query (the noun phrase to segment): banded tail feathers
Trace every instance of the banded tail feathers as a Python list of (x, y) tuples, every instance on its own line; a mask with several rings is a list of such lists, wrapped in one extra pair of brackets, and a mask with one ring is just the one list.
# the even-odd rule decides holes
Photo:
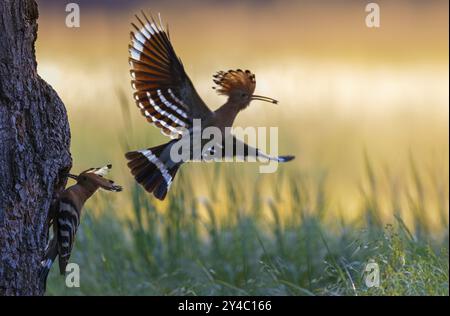
[(171, 142), (143, 150), (127, 152), (124, 156), (129, 160), (128, 165), (136, 181), (144, 187), (147, 192), (153, 193), (156, 198), (163, 201), (179, 168), (180, 164), (176, 164), (170, 167), (167, 166), (167, 162), (161, 159), (160, 157), (164, 150)]

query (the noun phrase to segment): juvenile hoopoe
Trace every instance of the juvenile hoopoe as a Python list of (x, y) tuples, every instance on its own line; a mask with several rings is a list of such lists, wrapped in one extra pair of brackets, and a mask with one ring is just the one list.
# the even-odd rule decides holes
[[(171, 157), (171, 147), (181, 140), (186, 133), (193, 134), (194, 119), (200, 120), (202, 129), (209, 127), (218, 127), (222, 134), (222, 141), (206, 150), (212, 152), (220, 151), (223, 157), (229, 154), (224, 151), (225, 139), (244, 148), (244, 158), (251, 155), (280, 162), (286, 162), (292, 160), (295, 156), (284, 156), (274, 157), (244, 143), (236, 138), (226, 128), (231, 127), (238, 113), (247, 107), (252, 100), (258, 100), (278, 104), (274, 99), (254, 94), (256, 84), (255, 75), (248, 70), (230, 70), (226, 72), (220, 71), (214, 77), (215, 88), (218, 93), (228, 97), (228, 101), (215, 111), (211, 111), (199, 96), (185, 71), (180, 59), (176, 55), (159, 16), (159, 22), (149, 18), (142, 11), (142, 18), (136, 15), (138, 25), (131, 23), (134, 29), (131, 33), (131, 44), (129, 45), (132, 86), (135, 90), (134, 97), (136, 103), (147, 120), (161, 129), (164, 134), (171, 137), (172, 141), (155, 147), (126, 153), (125, 157), (129, 160), (128, 165), (137, 182), (141, 184), (148, 192), (153, 192), (154, 196), (160, 200), (164, 199), (176, 173), (183, 161), (174, 161)], [(202, 144), (207, 143), (208, 139), (202, 140)], [(237, 155), (234, 151), (232, 156)]]
[(118, 192), (122, 190), (121, 186), (117, 185), (111, 180), (104, 178), (112, 166), (110, 164), (100, 168), (91, 168), (81, 172), (78, 176), (70, 174), (67, 175), (78, 182), (62, 191), (52, 205), (47, 218), (48, 227), (53, 226), (53, 236), (48, 245), (43, 259), (40, 273), (40, 277), (45, 286), (47, 276), (51, 267), (57, 256), (59, 256), (59, 264), (60, 272), (63, 276), (72, 250), (77, 230), (80, 224), (81, 211), (86, 201), (100, 188), (110, 191)]

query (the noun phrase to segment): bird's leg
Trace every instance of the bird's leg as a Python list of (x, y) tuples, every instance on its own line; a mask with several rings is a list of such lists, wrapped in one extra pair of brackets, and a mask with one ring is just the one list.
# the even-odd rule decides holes
[(58, 200), (53, 200), (53, 201), (48, 212), (45, 224), (46, 225), (47, 233), (47, 235), (50, 228), (50, 227), (53, 223), (53, 221), (56, 215), (57, 210)]
[(41, 263), (45, 262), (45, 260), (51, 257), (55, 257), (57, 256), (53, 253), (56, 253), (57, 247), (57, 236), (53, 236), (51, 240), (50, 239), (46, 247), (43, 261)]

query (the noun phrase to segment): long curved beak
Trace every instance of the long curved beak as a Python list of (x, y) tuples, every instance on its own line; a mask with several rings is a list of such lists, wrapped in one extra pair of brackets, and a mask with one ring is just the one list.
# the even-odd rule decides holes
[(251, 99), (254, 100), (258, 100), (267, 102), (275, 104), (278, 104), (278, 101), (272, 98), (258, 95), (252, 95)]
[(67, 176), (77, 181), (78, 180), (78, 176), (72, 174), (68, 174)]

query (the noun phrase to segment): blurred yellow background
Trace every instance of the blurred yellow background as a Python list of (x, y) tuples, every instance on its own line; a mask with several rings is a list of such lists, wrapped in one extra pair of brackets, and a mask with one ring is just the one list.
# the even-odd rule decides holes
[[(237, 67), (249, 69), (257, 75), (257, 92), (280, 100), (279, 106), (256, 102), (240, 115), (236, 126), (279, 126), (280, 154), (295, 154), (297, 159), (279, 167), (278, 173), (297, 174), (312, 183), (326, 174), (329, 205), (351, 217), (362, 201), (360, 191), (364, 184), (364, 151), (385, 183), (381, 187), (387, 195), (392, 193), (392, 184), (409, 190), (411, 181), (411, 158), (419, 167), (419, 171), (426, 180), (425, 189), (433, 191), (437, 186), (444, 191), (430, 194), (432, 198), (444, 200), (448, 217), (449, 132), (448, 1), (378, 1), (381, 9), (381, 28), (368, 28), (365, 24), (365, 1), (296, 1), (178, 1), (79, 1), (81, 12), (81, 28), (65, 27), (65, 1), (38, 1), (40, 8), (37, 54), (39, 74), (54, 87), (66, 105), (71, 126), (74, 172), (111, 162), (114, 166), (112, 177), (126, 186), (132, 183), (124, 156), (124, 138), (133, 149), (153, 146), (167, 140), (141, 117), (133, 102), (127, 61), (130, 26), (134, 15), (142, 8), (162, 15), (163, 21), (169, 24), (172, 43), (200, 95), (214, 109), (226, 101), (212, 90), (212, 73)], [(227, 166), (223, 166), (249, 175), (248, 186), (255, 178), (256, 166)], [(127, 128), (121, 103), (129, 103), (132, 128)], [(213, 165), (193, 166), (190, 172), (211, 173)], [(261, 181), (277, 181), (278, 174), (258, 176)], [(199, 197), (206, 194), (199, 182), (195, 189)], [(127, 194), (119, 198), (126, 204)]]

